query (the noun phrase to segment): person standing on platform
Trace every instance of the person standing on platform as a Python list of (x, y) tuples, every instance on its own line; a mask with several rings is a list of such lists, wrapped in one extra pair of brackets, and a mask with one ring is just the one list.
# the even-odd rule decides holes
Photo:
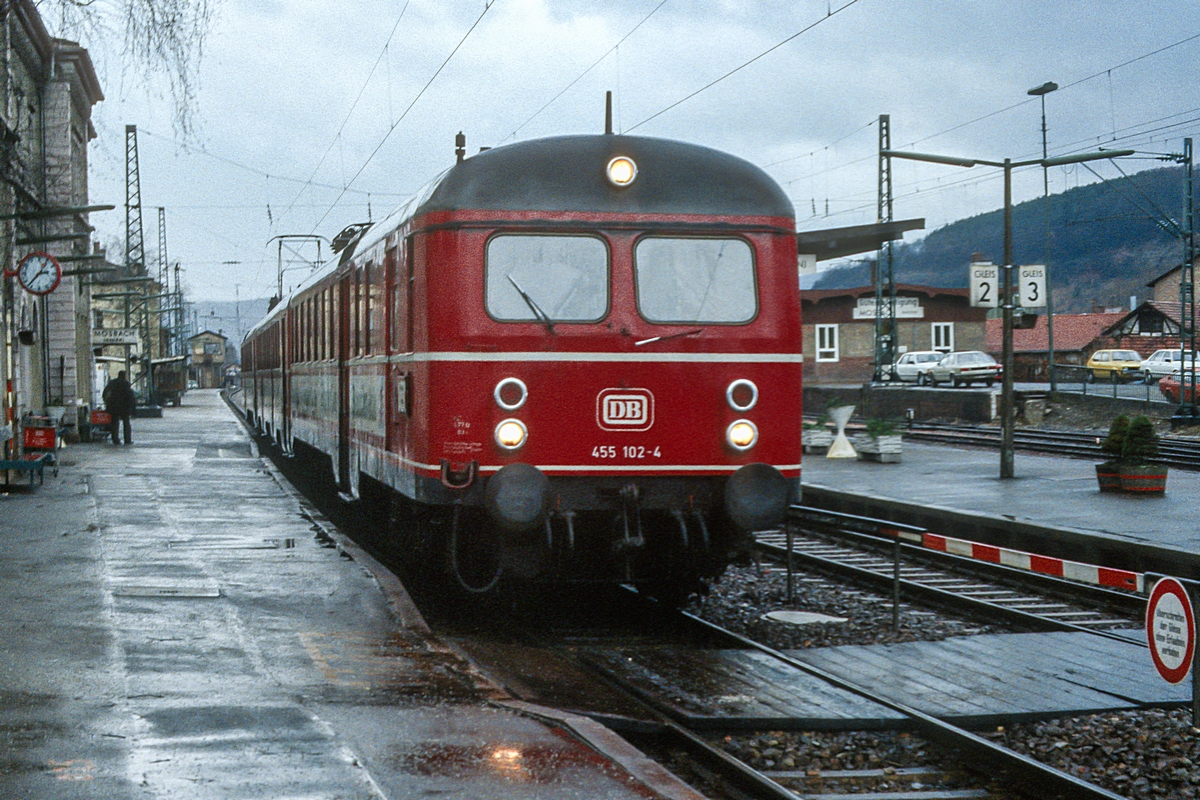
[(132, 444), (130, 419), (136, 404), (136, 397), (126, 376), (126, 372), (122, 370), (115, 379), (111, 380), (105, 387), (102, 396), (107, 410), (111, 417), (111, 435), (113, 444), (121, 444), (118, 425), (123, 423), (124, 437), (124, 444)]

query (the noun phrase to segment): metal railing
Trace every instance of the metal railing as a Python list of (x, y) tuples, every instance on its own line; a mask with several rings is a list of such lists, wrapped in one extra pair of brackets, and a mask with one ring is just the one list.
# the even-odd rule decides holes
[(1109, 379), (1093, 379), (1091, 370), (1083, 366), (1056, 364), (1054, 368), (1058, 392), (1136, 401), (1148, 403), (1170, 403), (1158, 388), (1158, 379), (1153, 379), (1148, 383), (1141, 380), (1134, 382)]

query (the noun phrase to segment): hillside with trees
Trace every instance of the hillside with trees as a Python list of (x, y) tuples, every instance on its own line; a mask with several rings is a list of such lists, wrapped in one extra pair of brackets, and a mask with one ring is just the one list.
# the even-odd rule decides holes
[[(1132, 176), (1078, 187), (1050, 197), (1049, 262), (1052, 276), (1056, 312), (1087, 312), (1095, 305), (1126, 306), (1130, 296), (1147, 297), (1146, 283), (1182, 261), (1183, 243), (1149, 217), (1167, 215), (1178, 222), (1182, 217), (1184, 180), (1181, 166), (1143, 171)], [(899, 245), (895, 251), (896, 281), (946, 287), (966, 287), (967, 267), (973, 252), (999, 264), (1003, 254), (1003, 213), (998, 210), (957, 221), (933, 231), (916, 243)], [(1046, 257), (1044, 197), (1013, 206), (1014, 263), (1042, 263)], [(870, 284), (870, 263), (866, 261), (818, 274), (812, 288), (845, 288)], [(1196, 200), (1200, 203), (1200, 181)]]

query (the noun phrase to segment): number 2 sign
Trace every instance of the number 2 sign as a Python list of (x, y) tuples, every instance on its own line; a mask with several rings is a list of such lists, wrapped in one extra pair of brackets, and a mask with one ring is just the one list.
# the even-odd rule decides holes
[(999, 273), (1000, 268), (996, 265), (985, 262), (974, 262), (969, 265), (970, 281), (970, 304), (974, 307), (980, 307), (993, 308), (998, 307), (998, 301), (1000, 292)]

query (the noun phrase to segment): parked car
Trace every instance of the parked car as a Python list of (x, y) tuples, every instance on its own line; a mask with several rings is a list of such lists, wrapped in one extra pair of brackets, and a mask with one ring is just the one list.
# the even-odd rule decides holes
[(955, 387), (981, 381), (987, 386), (992, 386), (995, 380), (1001, 377), (1002, 367), (992, 356), (980, 351), (962, 351), (944, 355), (929, 371), (929, 380), (931, 385), (936, 386), (939, 382), (948, 381)]
[(1086, 364), (1088, 371), (1088, 380), (1092, 382), (1099, 380), (1124, 381), (1143, 380), (1142, 356), (1133, 350), (1105, 349), (1095, 351)]
[(905, 382), (910, 380), (920, 385), (928, 384), (928, 370), (946, 354), (939, 351), (912, 351), (901, 355), (891, 367), (886, 377), (891, 380)]
[[(1181, 401), (1181, 373), (1177, 371), (1160, 379), (1158, 383), (1158, 387), (1160, 391), (1170, 404), (1179, 404)], [(1188, 403), (1196, 403), (1195, 390), (1188, 393)]]
[(1185, 361), (1195, 363), (1195, 352), (1188, 352), (1181, 361), (1181, 349), (1160, 349), (1141, 362), (1141, 366), (1146, 383), (1152, 383), (1172, 373), (1180, 371), (1180, 365)]

